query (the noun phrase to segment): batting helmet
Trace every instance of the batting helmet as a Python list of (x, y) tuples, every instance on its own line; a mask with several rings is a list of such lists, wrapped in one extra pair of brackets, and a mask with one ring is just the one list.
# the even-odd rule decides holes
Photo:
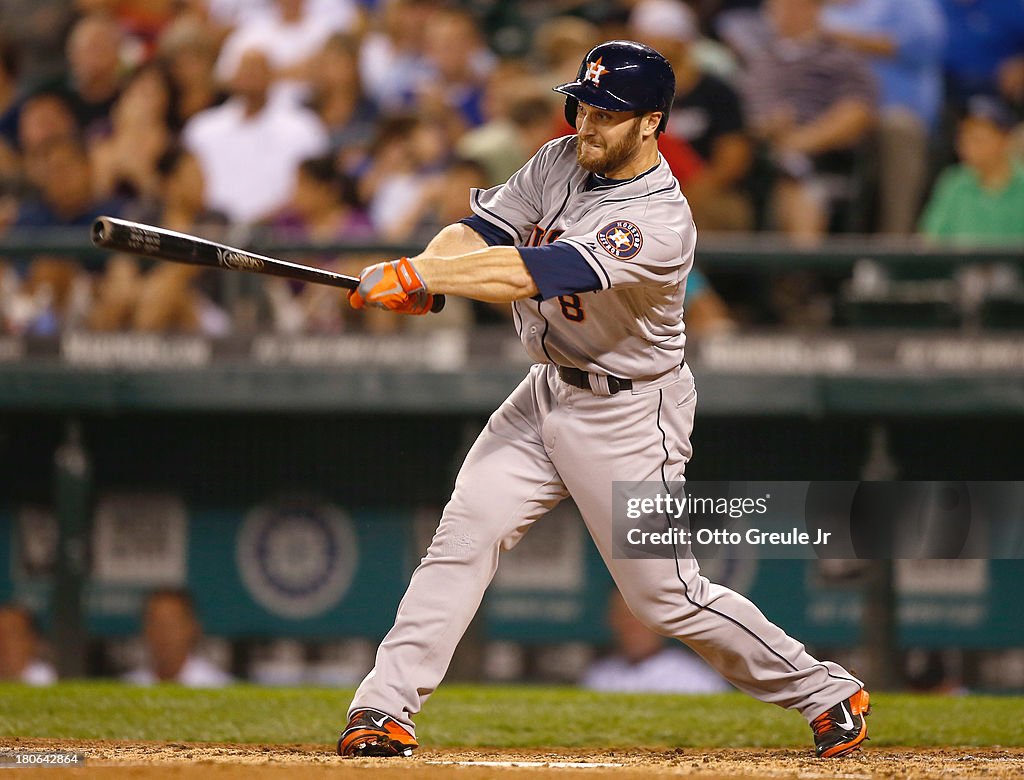
[(675, 77), (670, 63), (659, 53), (646, 45), (632, 41), (616, 40), (603, 43), (593, 48), (583, 59), (575, 81), (557, 86), (552, 89), (566, 95), (565, 116), (570, 125), (575, 127), (578, 105), (580, 101), (597, 108), (612, 111), (660, 111), (663, 115), (656, 132), (661, 133), (665, 128), (675, 92)]

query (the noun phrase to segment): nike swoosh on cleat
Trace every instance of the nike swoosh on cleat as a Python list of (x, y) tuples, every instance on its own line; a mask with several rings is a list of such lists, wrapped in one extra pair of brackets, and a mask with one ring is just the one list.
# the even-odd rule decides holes
[(844, 721), (840, 722), (837, 721), (837, 725), (841, 728), (846, 730), (850, 730), (854, 728), (854, 723), (850, 714), (846, 709), (844, 704), (840, 704), (840, 707), (843, 713)]
[[(387, 719), (388, 716), (385, 715), (378, 721), (371, 716), (370, 718), (371, 722), (375, 724), (379, 728), (383, 728), (383, 725)], [(852, 728), (852, 722), (851, 725)]]

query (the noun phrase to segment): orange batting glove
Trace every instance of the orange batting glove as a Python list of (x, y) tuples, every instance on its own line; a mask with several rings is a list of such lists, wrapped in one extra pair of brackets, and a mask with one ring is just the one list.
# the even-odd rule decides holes
[(433, 296), (427, 292), (425, 284), (415, 267), (406, 256), (398, 260), (376, 264), (363, 269), (359, 274), (360, 282), (358, 288), (349, 294), (349, 303), (355, 310), (370, 306), (405, 314), (420, 315), (430, 312), (433, 302)]

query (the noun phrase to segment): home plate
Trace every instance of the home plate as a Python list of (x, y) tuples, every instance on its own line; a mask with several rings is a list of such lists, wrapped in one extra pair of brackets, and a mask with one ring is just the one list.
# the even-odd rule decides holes
[(573, 769), (600, 768), (621, 768), (624, 764), (608, 762), (562, 762), (517, 760), (513, 761), (473, 760), (445, 761), (441, 760), (430, 760), (423, 762), (428, 764), (472, 766), (518, 768), (522, 767), (563, 768)]

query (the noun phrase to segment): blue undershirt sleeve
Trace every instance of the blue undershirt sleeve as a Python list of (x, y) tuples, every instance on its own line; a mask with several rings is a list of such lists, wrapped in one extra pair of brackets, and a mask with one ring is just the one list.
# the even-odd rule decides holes
[(491, 223), (479, 216), (474, 214), (466, 218), (459, 220), (460, 223), (465, 224), (471, 228), (481, 236), (489, 246), (502, 245), (506, 245), (510, 246), (514, 244), (514, 238), (501, 229), (496, 227)]
[(540, 247), (519, 247), (518, 251), (537, 286), (541, 300), (564, 295), (599, 290), (602, 286), (599, 277), (575, 248), (557, 241)]

